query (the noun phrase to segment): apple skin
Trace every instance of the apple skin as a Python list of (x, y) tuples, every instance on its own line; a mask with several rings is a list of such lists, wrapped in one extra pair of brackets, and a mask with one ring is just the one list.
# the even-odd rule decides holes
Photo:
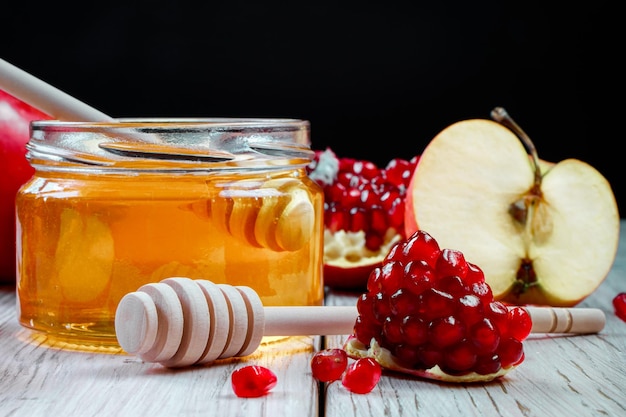
[(52, 119), (48, 115), (18, 100), (0, 89), (0, 228), (0, 283), (7, 284), (14, 284), (16, 280), (16, 240), (15, 197), (20, 187), (33, 175), (34, 171), (26, 159), (26, 147), (30, 134), (30, 122), (34, 120)]
[[(442, 131), (427, 145), (413, 174), (405, 202), (405, 232), (408, 236), (420, 227), (431, 234), (445, 247), (461, 250), (469, 261), (481, 267), (496, 299), (513, 304), (529, 304), (570, 307), (579, 303), (594, 291), (608, 275), (616, 255), (619, 239), (619, 215), (615, 198), (609, 183), (595, 168), (578, 159), (568, 159), (554, 163), (537, 159), (536, 167), (519, 138), (505, 127), (493, 121), (476, 119), (454, 123)], [(512, 203), (530, 200), (527, 220), (522, 223), (511, 215)], [(523, 263), (535, 274), (531, 285), (517, 275)], [(536, 172), (540, 173), (538, 182)]]

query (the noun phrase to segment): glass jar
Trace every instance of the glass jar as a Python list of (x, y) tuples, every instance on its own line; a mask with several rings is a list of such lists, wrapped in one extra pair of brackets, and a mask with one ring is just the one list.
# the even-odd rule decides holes
[(323, 301), (322, 259), (323, 249), (323, 192), (306, 174), (306, 166), (314, 156), (310, 146), (310, 127), (308, 121), (292, 119), (216, 119), (121, 119), (113, 123), (38, 121), (32, 123), (27, 158), (35, 170), (35, 176), (20, 189), (16, 200), (17, 220), (17, 273), (18, 319), (23, 326), (43, 332), (49, 337), (74, 343), (113, 346), (117, 344), (114, 327), (116, 307), (123, 296), (145, 284), (175, 276), (250, 287), (256, 290), (265, 305), (321, 305)]

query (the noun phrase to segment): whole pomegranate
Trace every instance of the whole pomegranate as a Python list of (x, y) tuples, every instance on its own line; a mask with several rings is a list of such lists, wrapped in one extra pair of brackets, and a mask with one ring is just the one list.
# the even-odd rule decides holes
[(29, 139), (29, 125), (32, 120), (50, 119), (49, 116), (0, 90), (0, 227), (0, 283), (14, 283), (16, 275), (15, 266), (16, 262), (15, 197), (19, 188), (31, 177), (34, 171), (25, 157), (26, 151), (25, 146)]
[(328, 147), (325, 151), (317, 150), (314, 160), (308, 165), (308, 175), (323, 187), (325, 199), (324, 210), (324, 284), (332, 288), (341, 289), (363, 289), (366, 284), (369, 274), (375, 267), (379, 266), (391, 247), (404, 238), (404, 212), (406, 191), (419, 157), (415, 156), (411, 160), (393, 159), (382, 169), (371, 162), (345, 157), (340, 158)]

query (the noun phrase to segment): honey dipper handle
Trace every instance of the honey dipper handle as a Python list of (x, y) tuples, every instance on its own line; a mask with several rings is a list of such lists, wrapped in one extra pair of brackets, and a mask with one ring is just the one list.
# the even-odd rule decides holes
[(533, 324), (531, 331), (533, 333), (574, 333), (583, 334), (596, 333), (602, 330), (604, 327), (606, 319), (603, 310), (592, 308), (570, 308), (548, 307), (534, 307), (526, 306), (525, 309), (531, 316)]
[(353, 328), (358, 314), (356, 306), (328, 306), (324, 307), (306, 306), (299, 307), (285, 306), (278, 307), (264, 306), (265, 320), (264, 336), (271, 336), (321, 335), (338, 335), (349, 334), (353, 332)]
[[(269, 307), (264, 307), (265, 313), (265, 323), (264, 336), (321, 335), (339, 335), (352, 333), (354, 325), (358, 312), (355, 306), (301, 307)], [(603, 329), (606, 321), (605, 316), (602, 310), (591, 308), (528, 307), (523, 308), (530, 314), (533, 324), (531, 333), (571, 333), (584, 334), (597, 333)]]

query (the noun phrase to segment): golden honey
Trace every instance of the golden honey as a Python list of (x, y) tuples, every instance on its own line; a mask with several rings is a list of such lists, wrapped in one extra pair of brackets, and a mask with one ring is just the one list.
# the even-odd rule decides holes
[(18, 319), (23, 326), (63, 340), (98, 345), (115, 345), (114, 320), (118, 301), (144, 284), (178, 276), (253, 287), (265, 305), (321, 305), (323, 301), (322, 263), (323, 241), (323, 197), (321, 189), (306, 175), (305, 166), (313, 158), (309, 145), (309, 125), (306, 121), (287, 119), (203, 119), (199, 120), (175, 120), (121, 121), (110, 124), (93, 124), (50, 121), (33, 123), (31, 140), (28, 145), (28, 156), (36, 175), (19, 191), (16, 204), (17, 214)]

